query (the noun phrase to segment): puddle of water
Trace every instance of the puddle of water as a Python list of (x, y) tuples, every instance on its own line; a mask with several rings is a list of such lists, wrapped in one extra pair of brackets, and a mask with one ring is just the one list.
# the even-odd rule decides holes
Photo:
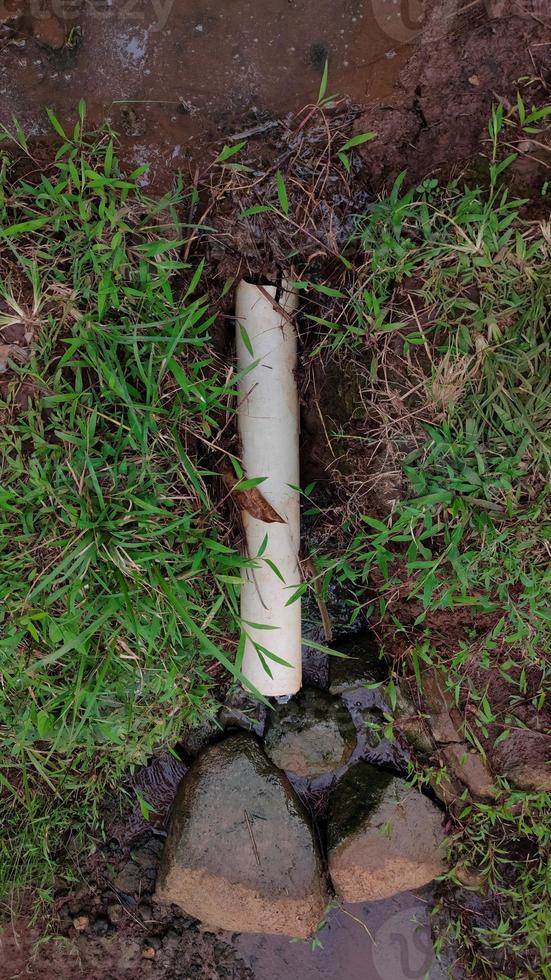
[(318, 935), (323, 947), (312, 950), (309, 943), (293, 943), (284, 938), (275, 936), (241, 935), (234, 938), (233, 943), (240, 956), (251, 966), (256, 980), (275, 980), (282, 977), (300, 977), (304, 980), (335, 980), (346, 977), (346, 980), (420, 980), (427, 977), (431, 980), (444, 980), (449, 975), (445, 967), (435, 961), (428, 916), (431, 896), (427, 888), (421, 893), (406, 892), (385, 901), (362, 905), (347, 905), (330, 914), (327, 925)]
[[(125, 133), (124, 105), (130, 106), (140, 119), (138, 155), (141, 160), (143, 143), (151, 152), (154, 177), (183, 166), (196, 138), (230, 133), (237, 115), (253, 123), (288, 110), (295, 110), (316, 98), (326, 57), (331, 65), (329, 90), (361, 101), (366, 97), (384, 96), (391, 88), (418, 37), (423, 3), (415, 1), (416, 12), (405, 15), (399, 0), (194, 0), (182, 4), (174, 0), (128, 0), (115, 4), (108, 0), (87, 0), (86, 5), (62, 0), (20, 1), (19, 8), (28, 15), (8, 30), (0, 50), (0, 121), (10, 125), (13, 113), (30, 132), (47, 131), (43, 106), (52, 107), (63, 121), (73, 118), (77, 101), (84, 96), (94, 123), (109, 115), (131, 153), (135, 132)], [(79, 41), (72, 54), (53, 53), (33, 39), (29, 11), (37, 16), (56, 14)]]

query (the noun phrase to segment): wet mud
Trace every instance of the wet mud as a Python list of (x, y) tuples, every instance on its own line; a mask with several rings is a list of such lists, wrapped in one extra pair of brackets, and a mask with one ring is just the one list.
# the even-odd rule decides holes
[(377, 138), (364, 153), (366, 175), (375, 187), (394, 178), (406, 166), (415, 180), (464, 160), (478, 148), (491, 102), (511, 98), (517, 79), (540, 79), (549, 68), (551, 19), (543, 0), (476, 0), (466, 5), (457, 0), (214, 0), (118, 0), (4, 0), (0, 6), (0, 123), (11, 127), (15, 116), (32, 140), (43, 142), (50, 131), (44, 107), (51, 108), (65, 126), (75, 121), (78, 99), (85, 99), (91, 126), (108, 120), (120, 139), (122, 157), (126, 166), (151, 165), (141, 181), (156, 192), (168, 189), (178, 171), (193, 171), (211, 157), (210, 144), (244, 139), (269, 143), (280, 119), (317, 99), (326, 60), (330, 68), (327, 94), (334, 93), (366, 109), (358, 114), (357, 131), (375, 130)]
[(411, 49), (420, 41), (424, 15), (421, 3), (404, 20), (399, 0), (195, 0), (186, 4), (171, 0), (90, 0), (86, 2), (55, 0), (4, 0), (5, 13), (0, 15), (0, 121), (10, 125), (14, 113), (27, 132), (38, 137), (48, 131), (44, 106), (52, 108), (64, 124), (74, 117), (77, 99), (85, 98), (91, 122), (100, 123), (107, 115), (121, 138), (130, 165), (151, 162), (150, 182), (160, 183), (170, 172), (186, 166), (206, 139), (239, 137), (242, 132), (262, 135), (279, 113), (296, 110), (317, 97), (326, 60), (330, 61), (330, 92), (343, 93), (360, 102), (370, 95), (378, 98), (390, 90)]
[(24, 977), (34, 980), (58, 980), (67, 976), (98, 980), (192, 980), (277, 980), (285, 976), (300, 976), (308, 980), (328, 980), (345, 975), (351, 980), (409, 980), (413, 977), (428, 977), (432, 980), (446, 980), (449, 966), (435, 961), (429, 917), (433, 896), (429, 889), (417, 894), (409, 893), (369, 905), (350, 905), (328, 911), (327, 920), (318, 935), (315, 949), (309, 942), (297, 943), (283, 937), (207, 932), (177, 909), (167, 910), (154, 904), (147, 886), (131, 907), (129, 897), (108, 888), (102, 893), (85, 892), (61, 909), (61, 935), (39, 943), (39, 930), (20, 919), (0, 939), (0, 980), (15, 980)]

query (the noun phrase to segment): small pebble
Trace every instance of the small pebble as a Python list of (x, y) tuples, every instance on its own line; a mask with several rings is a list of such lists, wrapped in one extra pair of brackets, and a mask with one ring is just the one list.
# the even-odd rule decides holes
[(108, 932), (109, 928), (109, 921), (103, 916), (98, 916), (95, 920), (93, 924), (93, 928), (94, 932), (98, 935), (104, 935)]
[(460, 865), (454, 869), (456, 878), (464, 887), (479, 888), (483, 886), (485, 882), (485, 878), (483, 874), (464, 865)]
[(123, 916), (123, 910), (122, 906), (118, 903), (112, 903), (107, 906), (107, 913), (112, 924), (114, 925), (118, 924), (121, 920)]

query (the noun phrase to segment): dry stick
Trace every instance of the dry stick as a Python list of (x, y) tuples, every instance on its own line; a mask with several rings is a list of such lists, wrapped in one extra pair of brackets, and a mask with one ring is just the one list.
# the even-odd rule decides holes
[(294, 327), (294, 321), (284, 308), (279, 303), (275, 298), (271, 296), (267, 289), (261, 285), (256, 286), (263, 296), (270, 304), (273, 310), (283, 317), (284, 319)]
[(344, 914), (348, 916), (355, 921), (364, 928), (367, 933), (375, 946), (376, 944), (375, 939), (366, 924), (362, 920), (346, 909), (341, 905), (340, 909)]
[(280, 120), (274, 120), (255, 126), (243, 131), (231, 134), (231, 139), (235, 140), (246, 139), (259, 135), (269, 130), (277, 127), (281, 125)]
[(313, 560), (310, 556), (303, 560), (305, 570), (311, 578), (314, 590), (316, 600), (320, 614), (324, 631), (325, 638), (327, 642), (331, 642), (334, 638), (333, 633), (332, 626), (328, 612), (327, 606), (321, 592), (321, 588), (319, 580), (319, 575), (316, 575), (316, 568)]
[(325, 436), (329, 449), (334, 459), (336, 459), (335, 453), (331, 441), (329, 437), (319, 402), (320, 401), (316, 400), (316, 407)]
[[(314, 186), (310, 189), (305, 191), (306, 196), (311, 202), (315, 210), (315, 197), (321, 182), (320, 194), (322, 193), (327, 183), (329, 177), (331, 161), (330, 159), (332, 139), (331, 132), (326, 115), (322, 107), (318, 107), (325, 127), (327, 135), (327, 141), (325, 151), (320, 154), (319, 161), (322, 161), (324, 156), (326, 160), (322, 171), (317, 178)], [(305, 206), (304, 211), (307, 218), (309, 217), (308, 209)], [(296, 157), (300, 151), (300, 145), (297, 149)]]
[(245, 819), (251, 840), (253, 849), (258, 866), (261, 867), (261, 863), (260, 858), (253, 831), (250, 819), (246, 809), (244, 811)]
[[(516, 153), (518, 153), (526, 157), (547, 169), (551, 169), (551, 165), (528, 151), (522, 150), (517, 144), (505, 143), (504, 145), (512, 149)], [(551, 148), (538, 141), (530, 139), (531, 142), (547, 151)]]

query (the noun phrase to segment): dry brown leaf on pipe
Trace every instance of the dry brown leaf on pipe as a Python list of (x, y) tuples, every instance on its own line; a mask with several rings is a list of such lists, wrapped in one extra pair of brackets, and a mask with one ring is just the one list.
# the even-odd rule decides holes
[(257, 487), (239, 489), (239, 481), (229, 466), (222, 466), (221, 474), (225, 484), (238, 508), (247, 512), (254, 518), (265, 523), (287, 523), (266, 499)]

